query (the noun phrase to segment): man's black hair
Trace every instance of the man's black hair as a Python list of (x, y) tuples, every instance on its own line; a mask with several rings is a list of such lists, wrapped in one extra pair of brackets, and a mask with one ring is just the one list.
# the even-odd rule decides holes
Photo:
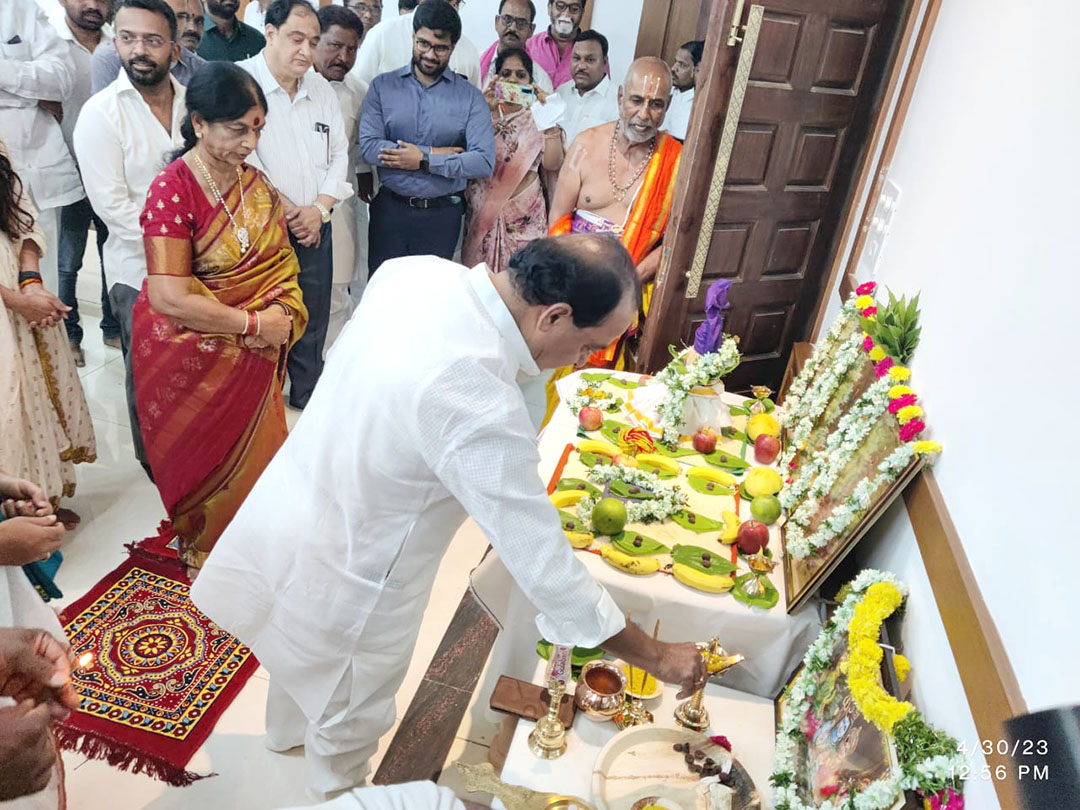
[(278, 28), (282, 27), (289, 17), (294, 8), (301, 8), (316, 15), (315, 9), (305, 0), (273, 0), (268, 6), (265, 12), (264, 23)]
[(461, 37), (462, 31), (461, 19), (457, 11), (444, 0), (428, 0), (419, 5), (413, 16), (413, 27), (414, 33), (422, 28), (427, 28), (442, 36), (447, 36), (455, 46)]
[(177, 40), (178, 28), (178, 23), (173, 9), (163, 0), (123, 0), (116, 6), (116, 13), (122, 9), (129, 8), (143, 10), (162, 15), (167, 20), (173, 41)]
[(692, 61), (695, 66), (699, 65), (703, 56), (704, 43), (701, 39), (696, 41), (690, 41), (683, 44), (680, 49), (685, 50), (690, 54)]
[[(529, 7), (530, 15), (530, 22), (535, 22), (536, 14), (536, 7), (532, 0), (525, 0), (525, 1)], [(500, 0), (498, 11), (499, 14), (502, 14), (505, 4), (511, 0)]]
[(320, 23), (321, 33), (325, 34), (331, 27), (336, 25), (345, 29), (354, 31), (361, 40), (364, 35), (364, 25), (357, 15), (342, 6), (329, 5), (320, 8), (317, 14)]
[(608, 58), (609, 44), (608, 39), (602, 34), (594, 30), (591, 29), (579, 31), (575, 38), (575, 42), (597, 41), (601, 47), (603, 56), (605, 60)]

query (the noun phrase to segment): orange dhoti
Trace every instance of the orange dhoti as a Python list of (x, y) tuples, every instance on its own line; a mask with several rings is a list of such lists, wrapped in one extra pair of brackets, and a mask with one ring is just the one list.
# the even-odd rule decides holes
[[(630, 254), (635, 265), (640, 265), (659, 244), (667, 224), (675, 189), (675, 182), (681, 154), (681, 143), (665, 133), (660, 133), (653, 156), (646, 170), (644, 179), (622, 228), (588, 212), (580, 211), (562, 216), (550, 229), (551, 236), (585, 232), (600, 233), (605, 232), (617, 235)], [(648, 311), (654, 285), (649, 282), (643, 286), (638, 323), (617, 341), (590, 356), (588, 365), (592, 367), (622, 370), (628, 367), (628, 341), (639, 332), (639, 326)], [(545, 387), (547, 410), (544, 423), (550, 419), (560, 400), (555, 385), (559, 379), (573, 372), (573, 367), (563, 367), (554, 372)]]

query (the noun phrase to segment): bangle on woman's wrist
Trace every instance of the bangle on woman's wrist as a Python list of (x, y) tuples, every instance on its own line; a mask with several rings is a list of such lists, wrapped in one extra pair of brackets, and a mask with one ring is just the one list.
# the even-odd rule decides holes
[(259, 312), (255, 310), (254, 314), (255, 318), (255, 330), (254, 335), (259, 338), (261, 331), (261, 318)]

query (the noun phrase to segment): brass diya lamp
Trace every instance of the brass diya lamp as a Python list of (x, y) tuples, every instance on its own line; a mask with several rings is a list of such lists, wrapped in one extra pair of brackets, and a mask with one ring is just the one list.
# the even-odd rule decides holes
[(528, 738), (528, 745), (533, 754), (542, 759), (558, 759), (566, 750), (566, 729), (558, 715), (560, 706), (565, 690), (565, 683), (555, 677), (551, 677), (548, 682), (549, 702), (549, 712), (539, 720)]
[(626, 699), (627, 680), (621, 669), (612, 662), (604, 660), (595, 660), (583, 665), (575, 692), (575, 704), (591, 720), (604, 721), (611, 719), (622, 710)]
[(764, 549), (760, 549), (757, 553), (747, 558), (747, 563), (754, 575), (743, 583), (743, 589), (746, 594), (751, 597), (763, 596), (767, 592), (763, 579), (775, 569), (777, 562), (764, 555)]
[[(709, 728), (710, 722), (708, 713), (704, 706), (704, 697), (705, 687), (704, 685), (688, 699), (677, 706), (674, 713), (676, 722), (683, 727), (702, 732)], [(720, 646), (718, 639), (714, 637), (708, 645), (699, 645), (709, 676), (720, 675), (744, 660), (745, 656), (740, 654), (730, 655)]]

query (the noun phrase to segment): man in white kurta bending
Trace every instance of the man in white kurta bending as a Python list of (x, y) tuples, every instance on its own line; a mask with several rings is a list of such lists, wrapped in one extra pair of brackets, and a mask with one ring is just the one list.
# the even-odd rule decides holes
[(556, 367), (580, 363), (624, 332), (635, 316), (640, 290), (632, 260), (620, 243), (606, 236), (575, 235), (535, 241), (512, 257), (508, 271), (494, 276), (482, 265), (469, 269), (435, 257), (407, 257), (386, 262), (370, 283), (357, 313), (339, 337), (307, 409), (216, 546), (193, 587), (191, 598), (210, 618), (250, 646), (271, 675), (267, 712), (267, 745), (278, 751), (305, 744), (309, 790), (322, 795), (361, 784), (368, 772), (368, 760), (395, 718), (394, 697), (406, 673), (439, 561), (467, 513), (475, 519), (515, 580), (539, 611), (537, 625), (543, 637), (560, 644), (604, 648), (688, 692), (706, 682), (705, 668), (694, 644), (658, 644), (632, 624), (573, 554), (539, 474), (535, 435), (517, 379)]

